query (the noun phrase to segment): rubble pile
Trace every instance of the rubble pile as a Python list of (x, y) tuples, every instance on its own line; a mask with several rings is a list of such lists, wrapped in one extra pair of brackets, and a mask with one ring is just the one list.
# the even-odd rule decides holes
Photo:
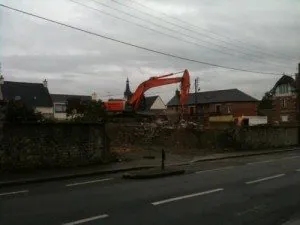
[(109, 129), (109, 133), (110, 141), (112, 147), (116, 147), (124, 149), (134, 146), (138, 146), (146, 148), (155, 147), (162, 147), (176, 152), (185, 151), (188, 149), (193, 149), (198, 148), (199, 144), (199, 140), (193, 129), (189, 129), (180, 127), (175, 127), (167, 125), (163, 125), (154, 123), (143, 123), (137, 126), (121, 125)]

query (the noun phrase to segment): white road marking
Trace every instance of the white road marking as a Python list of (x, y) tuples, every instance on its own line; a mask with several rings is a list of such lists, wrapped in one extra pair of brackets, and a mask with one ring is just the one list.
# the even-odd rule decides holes
[(282, 158), (282, 160), (286, 160), (293, 159), (300, 158), (300, 156), (289, 156), (291, 157), (286, 157)]
[(256, 164), (265, 163), (273, 162), (276, 160), (266, 160), (264, 161), (260, 161), (247, 163), (247, 165), (252, 165)]
[(101, 214), (103, 215), (100, 215), (84, 219), (79, 220), (72, 222), (61, 224), (64, 225), (75, 225), (84, 223), (95, 220), (107, 218), (109, 215), (105, 214)]
[(168, 199), (166, 199), (164, 200), (151, 203), (151, 204), (155, 206), (171, 202), (178, 201), (184, 199), (200, 196), (214, 193), (219, 192), (225, 190), (222, 188), (218, 188), (220, 189), (215, 189), (202, 192), (190, 194), (188, 195), (181, 196)]
[(284, 176), (286, 175), (284, 174), (278, 174), (276, 175), (267, 177), (251, 181), (245, 182), (247, 184), (253, 184), (269, 180), (277, 178)]
[(22, 191), (10, 192), (4, 193), (0, 193), (0, 196), (14, 195), (19, 194), (26, 193), (30, 192), (27, 190), (20, 190)]
[(115, 179), (113, 178), (104, 178), (106, 179), (102, 179), (87, 181), (85, 182), (73, 183), (65, 185), (67, 187), (82, 185), (95, 183), (107, 181)]
[(298, 172), (300, 172), (300, 169), (295, 170)]
[(220, 171), (234, 168), (234, 166), (229, 166), (227, 167), (223, 167), (209, 170), (205, 170), (194, 172), (197, 174), (208, 172)]

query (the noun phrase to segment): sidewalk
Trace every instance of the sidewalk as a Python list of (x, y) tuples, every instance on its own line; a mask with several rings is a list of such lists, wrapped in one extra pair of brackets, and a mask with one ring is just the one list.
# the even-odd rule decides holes
[[(125, 172), (137, 170), (148, 169), (160, 166), (161, 161), (160, 154), (156, 152), (157, 153), (153, 153), (154, 159), (149, 159), (139, 158), (139, 160), (134, 160), (127, 162), (121, 162), (113, 163), (105, 165), (97, 165), (85, 167), (81, 167), (68, 169), (54, 170), (43, 170), (25, 173), (4, 173), (0, 174), (0, 187), (18, 185), (23, 184), (36, 183), (80, 177), (95, 175), (102, 175), (116, 173), (121, 172)], [(167, 154), (166, 166), (171, 166), (188, 165), (199, 162), (204, 161), (211, 161), (223, 159), (242, 157), (268, 154), (272, 154), (290, 151), (300, 150), (300, 148), (286, 148), (288, 149), (270, 150), (234, 152), (213, 154), (206, 156), (185, 156), (179, 155)]]

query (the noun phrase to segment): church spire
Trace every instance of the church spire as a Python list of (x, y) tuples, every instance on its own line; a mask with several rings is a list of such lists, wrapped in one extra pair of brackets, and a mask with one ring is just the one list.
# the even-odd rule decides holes
[(124, 99), (128, 100), (132, 95), (132, 93), (130, 89), (129, 81), (128, 77), (126, 81), (126, 86), (124, 94)]

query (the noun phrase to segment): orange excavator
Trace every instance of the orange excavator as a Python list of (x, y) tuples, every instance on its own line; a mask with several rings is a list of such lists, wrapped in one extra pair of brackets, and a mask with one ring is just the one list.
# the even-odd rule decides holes
[[(112, 113), (116, 113), (122, 117), (123, 116), (133, 115), (130, 113), (140, 111), (138, 110), (142, 108), (142, 104), (145, 98), (144, 93), (148, 90), (152, 88), (176, 83), (180, 83), (180, 99), (181, 111), (183, 114), (183, 107), (186, 103), (188, 99), (189, 92), (190, 86), (190, 76), (188, 70), (185, 70), (181, 72), (158, 76), (152, 77), (139, 85), (136, 90), (128, 101), (126, 102), (122, 100), (104, 102), (105, 107), (107, 111)], [(174, 75), (183, 72), (183, 77), (170, 77)], [(117, 113), (122, 113), (121, 115)], [(133, 113), (136, 115), (138, 113)]]
[(152, 77), (148, 80), (140, 84), (132, 96), (127, 103), (136, 111), (139, 107), (141, 102), (144, 97), (144, 93), (148, 90), (155, 87), (166, 85), (170, 84), (179, 83), (181, 84), (180, 91), (180, 105), (183, 107), (186, 103), (188, 99), (189, 92), (190, 86), (190, 76), (188, 70), (184, 70), (183, 72), (183, 76), (181, 77), (175, 77), (171, 78), (169, 77), (175, 75), (175, 73), (164, 75)]

